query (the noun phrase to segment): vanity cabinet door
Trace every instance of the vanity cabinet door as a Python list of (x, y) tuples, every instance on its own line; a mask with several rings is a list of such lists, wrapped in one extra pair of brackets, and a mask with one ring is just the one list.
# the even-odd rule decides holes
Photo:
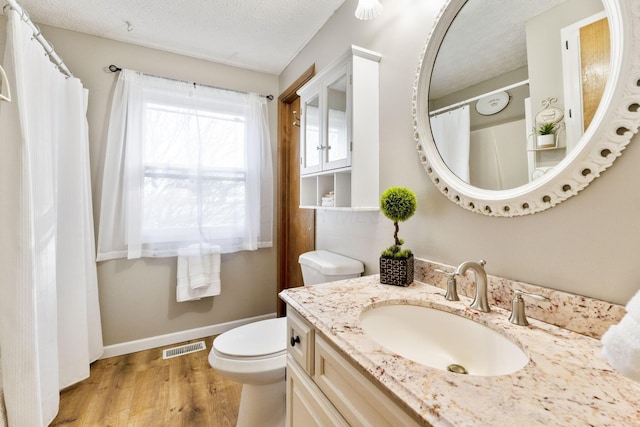
[(286, 398), (286, 427), (328, 427), (349, 426), (333, 406), (305, 373), (300, 368), (292, 358), (288, 357), (287, 363)]
[(314, 331), (310, 325), (292, 308), (288, 307), (287, 311), (288, 349), (289, 356), (293, 358), (308, 376), (313, 375), (314, 359)]
[(420, 426), (420, 424), (402, 409), (346, 360), (329, 344), (320, 336), (316, 334), (315, 343), (315, 372), (313, 378), (318, 387), (333, 404), (348, 423), (353, 427), (363, 426), (392, 427), (401, 426), (405, 427)]

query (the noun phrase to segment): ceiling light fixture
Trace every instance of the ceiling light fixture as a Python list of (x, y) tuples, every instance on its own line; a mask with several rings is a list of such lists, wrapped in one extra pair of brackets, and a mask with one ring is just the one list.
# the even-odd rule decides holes
[(379, 16), (383, 12), (383, 7), (381, 3), (377, 0), (359, 0), (355, 13), (356, 18), (363, 20), (368, 20), (373, 19)]

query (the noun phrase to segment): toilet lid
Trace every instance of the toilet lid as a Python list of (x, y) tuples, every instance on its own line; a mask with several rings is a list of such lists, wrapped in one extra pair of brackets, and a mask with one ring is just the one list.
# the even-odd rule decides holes
[(217, 351), (228, 355), (241, 357), (260, 356), (281, 352), (286, 350), (286, 317), (270, 319), (252, 323), (235, 328), (222, 334), (214, 339), (213, 346)]

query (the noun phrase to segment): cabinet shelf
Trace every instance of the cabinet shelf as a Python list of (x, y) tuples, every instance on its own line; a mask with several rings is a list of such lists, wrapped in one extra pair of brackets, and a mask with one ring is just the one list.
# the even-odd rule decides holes
[(379, 69), (380, 54), (354, 46), (350, 47), (343, 55), (319, 73), (298, 91), (301, 101), (300, 170), (300, 207), (310, 209), (377, 210), (379, 195)]

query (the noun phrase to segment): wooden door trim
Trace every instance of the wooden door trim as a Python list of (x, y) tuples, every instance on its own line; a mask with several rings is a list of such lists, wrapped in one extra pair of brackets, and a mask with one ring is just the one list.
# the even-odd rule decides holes
[[(283, 104), (289, 104), (295, 100), (298, 96), (296, 92), (307, 82), (315, 75), (315, 64), (313, 64), (298, 77), (286, 90), (282, 92), (278, 98), (279, 102), (279, 106)], [(280, 128), (281, 123), (277, 124)]]
[[(277, 254), (277, 294), (286, 288), (286, 260), (288, 236), (288, 217), (286, 208), (288, 201), (284, 190), (290, 180), (290, 172), (287, 166), (289, 130), (292, 125), (292, 112), (290, 106), (298, 97), (297, 91), (315, 75), (315, 63), (306, 70), (286, 89), (278, 96), (278, 152), (277, 157), (278, 161), (277, 172)], [(285, 315), (285, 305), (276, 294), (278, 316)]]

